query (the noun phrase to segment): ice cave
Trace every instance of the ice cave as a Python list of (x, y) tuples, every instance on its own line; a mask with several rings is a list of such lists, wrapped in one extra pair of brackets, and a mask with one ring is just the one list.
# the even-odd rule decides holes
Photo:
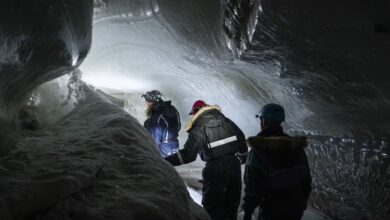
[[(0, 13), (0, 219), (73, 220), (131, 219), (140, 220), (205, 220), (210, 218), (200, 203), (202, 193), (200, 181), (203, 163), (199, 158), (192, 164), (173, 167), (161, 157), (151, 137), (143, 127), (146, 105), (140, 94), (153, 89), (161, 90), (165, 100), (171, 100), (179, 111), (183, 124), (190, 120), (188, 113), (194, 100), (201, 99), (220, 106), (224, 114), (233, 120), (249, 138), (259, 132), (259, 123), (254, 117), (264, 104), (272, 102), (285, 106), (286, 120), (283, 125), (289, 134), (308, 137), (309, 145), (306, 149), (313, 179), (309, 206), (302, 219), (332, 219), (385, 220), (390, 218), (390, 75), (390, 1), (324, 0), (106, 0), (1, 0)], [(179, 136), (181, 147), (188, 137), (183, 128)], [(239, 209), (239, 220), (243, 216)]]

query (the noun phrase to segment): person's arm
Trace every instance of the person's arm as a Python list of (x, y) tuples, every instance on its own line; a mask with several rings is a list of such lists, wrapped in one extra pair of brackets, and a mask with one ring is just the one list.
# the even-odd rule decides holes
[(156, 134), (158, 134), (158, 137), (161, 145), (162, 142), (168, 141), (170, 137), (169, 134), (169, 126), (170, 128), (169, 120), (164, 114), (160, 114), (158, 118), (157, 119), (157, 124), (158, 130), (156, 131), (160, 131)]
[(163, 132), (158, 122), (157, 123), (157, 118), (153, 116), (151, 116), (144, 122), (144, 126), (145, 128), (149, 133), (157, 146), (158, 147), (159, 147), (162, 141), (161, 142), (162, 132)]
[(248, 148), (245, 136), (241, 129), (236, 126), (238, 140), (239, 148), (239, 152), (238, 156), (239, 156), (242, 163), (243, 165), (246, 161), (247, 154), (248, 152)]
[[(245, 171), (244, 177), (245, 187), (244, 192), (245, 194), (243, 198), (243, 203), (242, 207), (244, 211), (246, 216), (251, 216), (255, 208), (259, 206), (261, 203), (263, 199), (265, 193), (265, 189), (266, 181), (265, 171), (261, 170), (258, 168), (249, 164), (249, 165), (246, 166)], [(255, 156), (256, 155), (249, 155), (251, 156)], [(250, 152), (252, 153), (254, 154), (254, 152)]]
[(248, 151), (248, 148), (245, 136), (241, 129), (237, 126), (234, 122), (227, 118), (227, 120), (231, 123), (234, 128), (237, 138), (238, 148), (238, 152), (236, 155), (239, 159), (241, 163), (241, 164), (245, 164)]
[(192, 130), (189, 134), (188, 138), (185, 144), (183, 149), (172, 155), (165, 158), (168, 162), (170, 162), (173, 166), (177, 166), (182, 164), (186, 164), (195, 161), (196, 158), (199, 151), (203, 146), (204, 142), (204, 137), (203, 132), (199, 129), (195, 130)]
[(152, 138), (153, 138), (155, 142), (158, 147), (160, 146), (162, 142), (162, 138), (163, 132), (162, 128), (157, 124), (157, 126), (153, 128), (152, 127), (153, 131), (151, 132)]

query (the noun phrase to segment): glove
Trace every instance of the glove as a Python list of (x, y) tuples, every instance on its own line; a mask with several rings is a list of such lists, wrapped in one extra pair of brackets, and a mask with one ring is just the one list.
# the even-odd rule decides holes
[(235, 154), (238, 159), (239, 159), (240, 163), (241, 164), (245, 164), (247, 159), (247, 155), (248, 153), (243, 154), (237, 153)]

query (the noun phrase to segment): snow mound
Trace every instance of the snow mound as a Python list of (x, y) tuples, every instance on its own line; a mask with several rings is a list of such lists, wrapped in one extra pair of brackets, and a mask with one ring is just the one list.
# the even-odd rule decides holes
[(25, 137), (5, 156), (0, 158), (0, 213), (1, 219), (73, 219), (133, 219), (144, 220), (153, 219), (180, 220), (185, 219), (192, 220), (209, 219), (207, 213), (191, 199), (185, 185), (176, 171), (160, 156), (154, 143), (147, 132), (138, 122), (119, 107), (109, 102), (95, 93), (88, 87), (84, 86), (85, 99), (78, 103), (72, 112), (54, 125), (30, 134)]

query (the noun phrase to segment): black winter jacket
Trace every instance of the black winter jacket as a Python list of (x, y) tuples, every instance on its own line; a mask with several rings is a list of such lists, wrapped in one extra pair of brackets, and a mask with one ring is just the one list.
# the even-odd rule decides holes
[(248, 143), (252, 148), (249, 153), (244, 176), (245, 186), (245, 192), (243, 208), (247, 215), (250, 215), (257, 206), (260, 206), (262, 210), (262, 216), (266, 219), (300, 219), (306, 207), (306, 203), (309, 197), (311, 190), (311, 176), (306, 154), (303, 149), (306, 145), (306, 138), (292, 138), (285, 134), (281, 126), (274, 126), (264, 130), (256, 136), (248, 139)]
[(222, 114), (218, 106), (210, 106), (200, 109), (190, 122), (186, 129), (189, 134), (188, 139), (185, 144), (183, 149), (176, 153), (166, 158), (172, 165), (177, 166), (177, 165), (189, 163), (195, 160), (198, 153), (202, 160), (207, 162), (223, 156), (237, 153), (244, 154), (246, 153), (248, 149), (246, 143), (245, 137), (243, 133), (236, 124)]

